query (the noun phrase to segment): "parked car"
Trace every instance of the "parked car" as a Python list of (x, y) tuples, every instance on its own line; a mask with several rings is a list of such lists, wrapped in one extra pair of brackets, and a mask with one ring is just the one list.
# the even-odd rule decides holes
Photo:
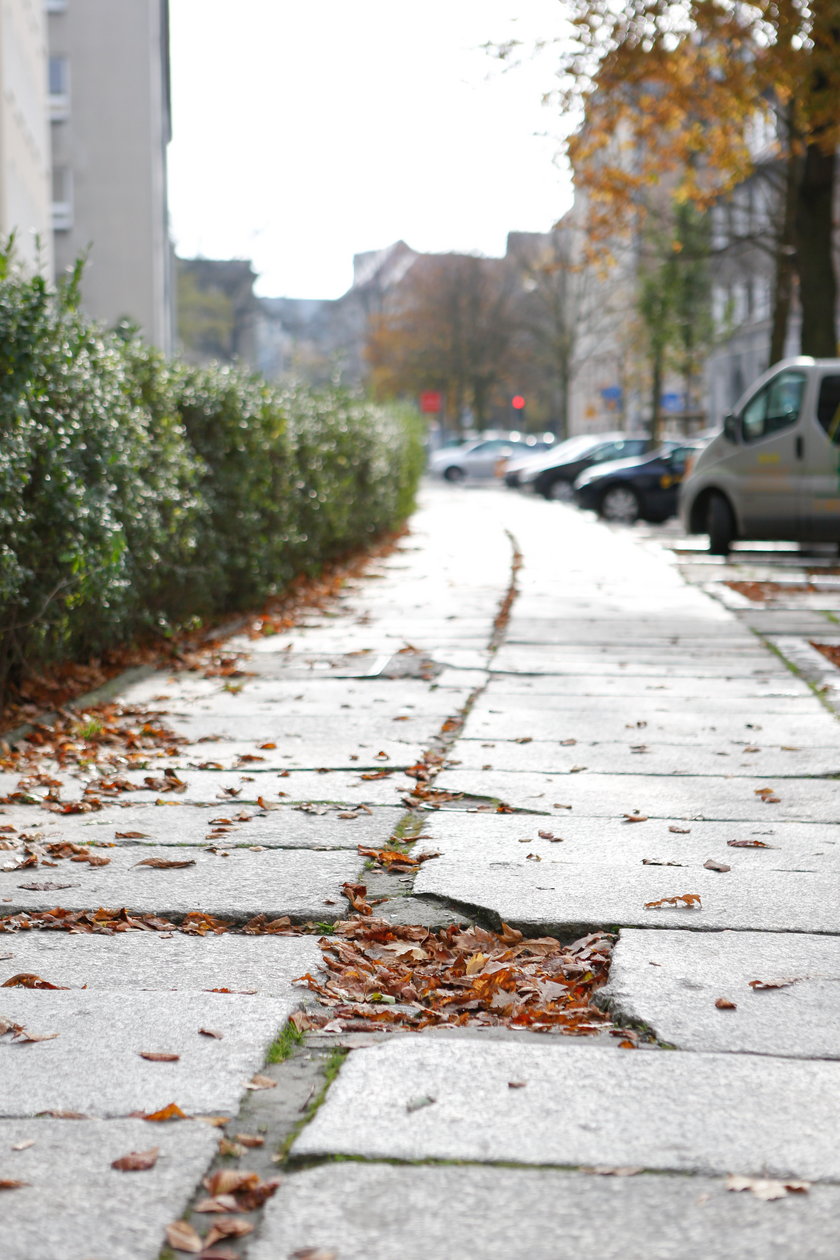
[(594, 465), (578, 476), (574, 484), (575, 501), (581, 508), (594, 510), (602, 519), (630, 523), (640, 519), (651, 522), (661, 522), (675, 515), (677, 510), (678, 490), (689, 457), (701, 449), (701, 444), (666, 442), (656, 451), (636, 457)]
[(735, 539), (840, 542), (840, 360), (800, 357), (781, 361), (768, 370), (748, 389), (724, 421), (723, 431), (701, 451), (684, 477), (679, 496), (679, 514), (688, 533), (708, 533), (711, 553), (726, 555)]
[(564, 454), (561, 448), (546, 453), (545, 462), (524, 471), (520, 476), (520, 485), (524, 488), (529, 488), (549, 499), (571, 501), (573, 497), (573, 486), (578, 475), (594, 464), (642, 454), (649, 446), (649, 439), (642, 437), (627, 437), (621, 433), (580, 436), (580, 446)]
[(532, 470), (536, 471), (569, 457), (576, 451), (587, 449), (591, 446), (591, 435), (577, 435), (547, 448), (544, 443), (538, 448), (533, 448), (526, 452), (512, 456), (505, 469), (504, 480), (506, 485), (513, 488), (518, 487), (524, 474)]
[(514, 455), (532, 451), (537, 448), (523, 439), (487, 438), (458, 447), (445, 447), (433, 453), (428, 462), (428, 471), (452, 482), (460, 482), (467, 478), (487, 479), (499, 475), (500, 469)]

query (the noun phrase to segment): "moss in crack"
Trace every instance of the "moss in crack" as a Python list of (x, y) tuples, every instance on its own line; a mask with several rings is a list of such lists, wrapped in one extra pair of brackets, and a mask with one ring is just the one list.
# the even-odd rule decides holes
[(330, 1087), (338, 1075), (349, 1052), (348, 1048), (338, 1047), (330, 1052), (324, 1062), (323, 1069), (323, 1084), (307, 1108), (302, 1118), (288, 1135), (280, 1147), (275, 1158), (276, 1163), (281, 1164), (288, 1158), (292, 1145), (300, 1133), (313, 1119), (324, 1102)]
[(305, 1034), (290, 1019), (278, 1035), (269, 1049), (267, 1056), (267, 1063), (274, 1064), (282, 1062), (289, 1058), (305, 1040)]

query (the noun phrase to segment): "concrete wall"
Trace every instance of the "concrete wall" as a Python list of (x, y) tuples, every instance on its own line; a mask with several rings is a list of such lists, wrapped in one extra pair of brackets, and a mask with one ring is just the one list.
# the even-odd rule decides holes
[(172, 344), (172, 278), (167, 216), (165, 153), (170, 131), (167, 0), (67, 0), (66, 9), (49, 15), (50, 58), (67, 58), (68, 88), (66, 103), (53, 97), (52, 143), (56, 184), (69, 192), (69, 212), (55, 223), (55, 265), (58, 276), (72, 266), (80, 253), (90, 250), (82, 288), (84, 307), (91, 315), (111, 325), (125, 317), (139, 324), (146, 338), (168, 351)]
[(46, 34), (42, 0), (3, 0), (0, 4), (0, 235), (4, 238), (15, 231), (18, 258), (29, 271), (39, 269), (49, 274), (52, 260), (49, 130), (46, 107)]

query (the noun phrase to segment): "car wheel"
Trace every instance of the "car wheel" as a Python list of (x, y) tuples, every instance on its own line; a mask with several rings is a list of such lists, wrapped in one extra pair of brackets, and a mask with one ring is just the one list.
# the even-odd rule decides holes
[(601, 518), (610, 521), (631, 524), (638, 520), (640, 515), (640, 504), (638, 496), (634, 490), (629, 486), (619, 484), (610, 487), (604, 492), (599, 505), (598, 513)]
[(707, 505), (706, 526), (709, 537), (709, 552), (714, 555), (726, 556), (730, 553), (732, 543), (736, 535), (734, 517), (730, 506), (727, 500), (723, 495), (716, 493), (710, 497)]
[(563, 478), (558, 478), (548, 484), (544, 492), (546, 498), (554, 501), (569, 502), (573, 501), (574, 495), (572, 484)]
[(443, 474), (444, 478), (451, 483), (458, 483), (463, 481), (465, 476), (464, 470), (455, 464), (446, 468)]

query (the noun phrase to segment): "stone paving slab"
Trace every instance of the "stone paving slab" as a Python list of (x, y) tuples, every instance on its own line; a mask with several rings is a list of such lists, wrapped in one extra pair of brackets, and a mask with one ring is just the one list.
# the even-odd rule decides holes
[(249, 1260), (272, 1260), (298, 1254), (308, 1247), (349, 1260), (557, 1260), (776, 1260), (807, 1255), (810, 1260), (836, 1260), (840, 1190), (833, 1186), (814, 1186), (807, 1195), (794, 1195), (768, 1205), (748, 1193), (732, 1194), (719, 1179), (658, 1174), (633, 1177), (595, 1176), (570, 1172), (472, 1167), (409, 1167), (347, 1162), (308, 1170), (286, 1178), (276, 1196), (268, 1203), (259, 1238), (249, 1251)]
[[(0, 1120), (0, 1177), (28, 1181), (27, 1187), (3, 1193), (2, 1253), (5, 1260), (158, 1260), (166, 1226), (178, 1218), (215, 1154), (219, 1133), (202, 1123), (149, 1124), (140, 1120), (61, 1120), (41, 1118), (34, 1120)], [(155, 1167), (145, 1172), (127, 1173), (110, 1168), (113, 1160), (156, 1146), (161, 1150)], [(12, 1147), (30, 1140), (35, 1144), (17, 1152)]]
[[(23, 1044), (0, 1040), (0, 1116), (33, 1116), (49, 1110), (72, 1111), (91, 1116), (126, 1116), (135, 1111), (154, 1112), (174, 1101), (188, 1114), (235, 1114), (249, 1079), (262, 1068), (268, 1049), (298, 1004), (294, 999), (237, 994), (133, 991), (129, 1001), (125, 992), (100, 992), (91, 990), (39, 991), (16, 988), (5, 990), (0, 998), (0, 1015), (39, 1035), (59, 1034), (52, 1040)], [(178, 1062), (147, 1061), (139, 1056), (144, 1051), (180, 1054)], [(222, 1034), (220, 1038), (200, 1034), (203, 1027)]]
[(306, 971), (315, 972), (323, 961), (316, 937), (292, 937), (231, 935), (199, 937), (133, 931), (109, 936), (34, 931), (0, 936), (0, 987), (17, 974), (33, 973), (56, 985), (98, 991), (161, 990), (172, 991), (226, 989), (241, 992), (254, 992), (284, 999), (293, 1010), (305, 997), (305, 992), (291, 983)]
[[(219, 802), (215, 805), (109, 805), (98, 811), (82, 814), (55, 814), (36, 806), (7, 806), (0, 808), (0, 824), (14, 826), (18, 832), (40, 837), (47, 841), (127, 847), (147, 844), (221, 846), (227, 848), (259, 846), (269, 848), (340, 849), (356, 850), (358, 845), (382, 847), (405, 814), (405, 807), (377, 807), (370, 812), (346, 810), (342, 807), (324, 807), (324, 813), (310, 814), (291, 806), (280, 804), (266, 814), (257, 807)], [(12, 854), (0, 850), (0, 871), (12, 858)], [(226, 834), (211, 834), (224, 825)], [(125, 832), (139, 832), (139, 836), (125, 836)]]
[(175, 769), (271, 771), (332, 769), (358, 773), (385, 768), (405, 768), (415, 764), (437, 732), (428, 729), (422, 738), (411, 742), (390, 737), (390, 732), (382, 733), (383, 722), (373, 723), (364, 738), (335, 738), (324, 735), (310, 740), (299, 737), (275, 735), (275, 749), (269, 749), (251, 741), (217, 741), (185, 744), (173, 753), (149, 759), (148, 768), (153, 771), (167, 764)]
[[(840, 1059), (840, 938), (823, 936), (737, 932), (722, 932), (711, 938), (677, 931), (641, 931), (623, 930), (614, 954), (609, 985), (599, 994), (621, 1019), (644, 1022), (662, 1040), (683, 1049), (825, 1059)], [(750, 981), (794, 981), (785, 988), (760, 990), (750, 989)], [(735, 1003), (737, 1010), (717, 1010), (715, 1003), (721, 996)]]
[(539, 707), (508, 703), (495, 693), (495, 682), (471, 710), (464, 725), (463, 737), (484, 740), (528, 737), (532, 739), (623, 740), (627, 742), (709, 743), (720, 741), (723, 748), (729, 740), (760, 747), (785, 745), (835, 747), (840, 741), (840, 723), (811, 698), (777, 698), (772, 711), (764, 701), (758, 711), (755, 701), (693, 700), (689, 711), (673, 702), (636, 697), (620, 705), (614, 697), (553, 696)]
[(459, 739), (450, 751), (450, 762), (466, 770), (483, 770), (496, 765), (508, 772), (546, 772), (560, 775), (580, 772), (581, 768), (594, 773), (634, 776), (641, 771), (649, 775), (719, 776), (723, 774), (749, 777), (759, 773), (781, 778), (826, 776), (840, 774), (840, 743), (820, 748), (815, 746), (778, 748), (750, 745), (752, 752), (720, 737), (712, 744), (696, 742), (673, 745), (653, 741), (647, 730), (633, 736), (636, 747), (632, 747), (625, 741), (579, 742), (570, 748), (555, 740), (532, 739), (525, 743), (499, 740), (492, 744), (476, 739)]
[[(241, 701), (238, 707), (232, 706), (221, 716), (213, 705), (212, 711), (201, 711), (196, 707), (162, 707), (157, 710), (178, 734), (211, 755), (220, 744), (234, 742), (248, 745), (251, 752), (272, 752), (259, 748), (261, 744), (275, 742), (279, 751), (339, 744), (346, 754), (358, 752), (358, 744), (375, 744), (377, 738), (403, 744), (427, 741), (454, 711), (439, 701), (437, 709), (418, 712), (416, 708), (401, 705), (373, 706), (345, 715), (338, 711), (338, 697), (331, 706), (315, 713), (286, 712), (280, 704), (262, 712)], [(295, 707), (299, 709), (305, 702), (299, 701)]]
[[(629, 651), (609, 657), (595, 650), (580, 654), (565, 653), (555, 648), (502, 646), (493, 659), (492, 674), (509, 673), (532, 675), (552, 674), (560, 676), (592, 672), (600, 675), (679, 678), (762, 679), (767, 683), (785, 682), (787, 674), (767, 652), (735, 656), (711, 653), (690, 660), (677, 648), (635, 656)], [(454, 652), (439, 658), (450, 664), (461, 664)]]
[(353, 710), (385, 710), (389, 719), (392, 712), (430, 716), (432, 720), (465, 702), (469, 694), (468, 686), (464, 685), (456, 695), (451, 689), (441, 696), (439, 679), (433, 684), (413, 679), (365, 681), (310, 679), (304, 688), (297, 682), (283, 682), (246, 676), (229, 680), (195, 678), (191, 675), (173, 677), (162, 672), (128, 688), (121, 696), (123, 703), (160, 706), (176, 719), (186, 715), (209, 722), (207, 733), (213, 733), (212, 724), (230, 717), (260, 715), (261, 722), (268, 717), (285, 721), (292, 716), (308, 719), (324, 714), (333, 716), (347, 712), (351, 721)]
[[(673, 820), (688, 819), (755, 821), (772, 825), (777, 821), (840, 822), (840, 782), (830, 779), (695, 778), (680, 776), (615, 776), (591, 773), (553, 775), (534, 772), (476, 771), (446, 769), (437, 777), (436, 786), (447, 791), (503, 801), (515, 808), (565, 815), (570, 805), (576, 815), (620, 818), (635, 811), (654, 817)], [(765, 804), (757, 792), (765, 787), (775, 791), (779, 803)]]
[(488, 694), (495, 698), (510, 695), (543, 698), (559, 695), (571, 697), (578, 696), (642, 697), (651, 699), (678, 698), (681, 702), (695, 699), (753, 700), (762, 705), (768, 699), (806, 697), (813, 703), (813, 692), (805, 681), (786, 671), (772, 677), (726, 678), (672, 675), (668, 671), (660, 677), (623, 673), (612, 675), (586, 669), (578, 673), (530, 674), (526, 671), (502, 673), (498, 671), (498, 656), (493, 663)]
[[(544, 857), (538, 862), (526, 857), (491, 863), (442, 858), (424, 863), (414, 885), (415, 895), (428, 895), (483, 911), (529, 935), (581, 935), (585, 931), (615, 927), (678, 928), (695, 932), (728, 928), (740, 930), (836, 933), (838, 928), (837, 904), (840, 900), (840, 874), (835, 872), (753, 871), (743, 868), (723, 874), (696, 866), (688, 870), (667, 867), (565, 862)], [(647, 908), (645, 904), (686, 893), (700, 895), (702, 904)], [(715, 855), (725, 859), (730, 850)]]
[[(437, 865), (493, 867), (496, 863), (533, 865), (527, 854), (536, 854), (544, 861), (618, 867), (671, 862), (690, 870), (702, 866), (709, 857), (731, 866), (733, 872), (778, 871), (840, 871), (840, 825), (780, 823), (773, 826), (696, 821), (673, 824), (679, 830), (671, 831), (668, 823), (658, 818), (631, 825), (624, 820), (576, 817), (570, 812), (566, 817), (549, 819), (515, 815), (479, 814), (440, 810), (424, 819), (423, 833), (430, 840), (419, 845), (441, 852)], [(766, 848), (729, 847), (729, 840), (756, 842)], [(541, 838), (540, 830), (560, 840)]]
[[(133, 791), (119, 793), (119, 799), (128, 803), (152, 804), (160, 800), (173, 803), (218, 805), (221, 801), (226, 809), (257, 803), (260, 796), (272, 803), (302, 801), (339, 802), (394, 805), (400, 793), (412, 787), (414, 782), (395, 769), (392, 777), (364, 780), (360, 777), (364, 770), (350, 772), (325, 768), (323, 772), (315, 771), (262, 772), (252, 769), (248, 771), (182, 771), (177, 777), (187, 786), (182, 790), (174, 789), (162, 781), (160, 771), (120, 771), (118, 777), (135, 786)], [(80, 799), (88, 783), (95, 788), (100, 776), (89, 776), (81, 779), (62, 776), (61, 801), (68, 802)], [(0, 774), (0, 798), (20, 791), (21, 775), (4, 772)], [(45, 786), (28, 789), (23, 793), (33, 801), (44, 800), (50, 789)], [(154, 787), (145, 786), (145, 779), (150, 776), (158, 781)], [(383, 763), (374, 773), (389, 770), (387, 763)]]
[[(39, 867), (0, 873), (0, 909), (9, 914), (24, 910), (46, 910), (58, 905), (70, 910), (125, 907), (136, 912), (176, 916), (196, 910), (239, 921), (263, 912), (273, 918), (288, 915), (295, 921), (333, 917), (337, 910), (347, 909), (340, 888), (345, 881), (355, 881), (364, 859), (348, 851), (268, 850), (257, 854), (245, 849), (223, 850), (228, 856), (193, 847), (134, 847), (109, 850), (110, 864), (101, 868), (63, 860), (54, 868)], [(176, 869), (159, 869), (139, 864), (149, 859), (191, 861), (193, 865)], [(26, 889), (25, 884), (48, 885), (43, 889)]]
[(840, 1064), (747, 1056), (628, 1051), (562, 1041), (515, 1043), (467, 1038), (398, 1037), (379, 1046), (352, 1051), (314, 1119), (294, 1143), (294, 1156), (350, 1155), (369, 1159), (441, 1159), (569, 1166), (639, 1166), (649, 1170), (800, 1178), (822, 1182), (840, 1179), (840, 1153), (835, 1138), (840, 1116)]

